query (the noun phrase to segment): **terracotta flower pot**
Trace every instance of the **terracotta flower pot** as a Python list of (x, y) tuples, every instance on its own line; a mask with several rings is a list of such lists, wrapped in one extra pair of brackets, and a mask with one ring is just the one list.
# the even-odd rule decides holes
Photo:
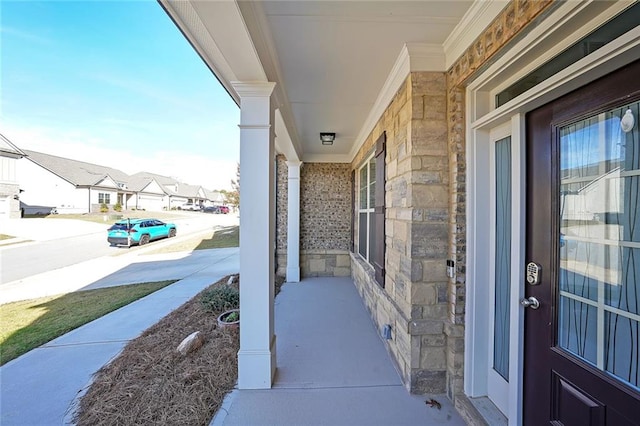
[[(240, 321), (240, 313), (239, 309), (235, 309), (226, 311), (219, 315), (217, 319), (218, 327), (223, 328), (227, 327), (231, 327), (238, 328)], [(232, 317), (237, 315), (237, 319), (233, 320), (233, 319), (228, 317)]]

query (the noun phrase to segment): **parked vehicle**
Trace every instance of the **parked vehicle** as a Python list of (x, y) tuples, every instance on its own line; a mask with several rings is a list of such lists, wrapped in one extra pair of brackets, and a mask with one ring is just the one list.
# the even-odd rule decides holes
[(221, 209), (220, 206), (207, 206), (203, 208), (202, 212), (207, 213), (219, 214), (221, 213)]
[(206, 213), (223, 214), (228, 214), (230, 211), (229, 207), (225, 206), (207, 206), (202, 209), (202, 211)]
[(180, 210), (196, 211), (200, 211), (202, 208), (202, 206), (198, 204), (196, 204), (192, 202), (188, 202), (178, 206), (179, 211)]
[(118, 221), (108, 229), (108, 243), (113, 246), (122, 245), (130, 246), (133, 245), (144, 245), (151, 241), (163, 238), (174, 237), (177, 232), (176, 225), (172, 223), (165, 223), (156, 219), (128, 219)]

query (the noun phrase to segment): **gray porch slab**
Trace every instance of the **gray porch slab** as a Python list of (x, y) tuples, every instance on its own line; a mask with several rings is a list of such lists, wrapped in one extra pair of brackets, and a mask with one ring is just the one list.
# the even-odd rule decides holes
[[(212, 422), (213, 426), (283, 425), (464, 425), (464, 422), (444, 395), (411, 396), (404, 387), (379, 335), (350, 278), (310, 278), (298, 283), (285, 284), (276, 300), (275, 321), (277, 340), (277, 371), (273, 388), (269, 390), (235, 390), (226, 400), (223, 408)], [(442, 404), (440, 411), (425, 404), (426, 399), (432, 397)]]

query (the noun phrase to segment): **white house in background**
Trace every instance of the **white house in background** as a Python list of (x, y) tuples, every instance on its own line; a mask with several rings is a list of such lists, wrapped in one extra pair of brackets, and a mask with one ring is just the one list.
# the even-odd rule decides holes
[(135, 193), (130, 207), (133, 208), (157, 211), (171, 209), (175, 209), (188, 202), (205, 206), (210, 202), (208, 197), (209, 191), (198, 185), (190, 185), (179, 181), (175, 178), (147, 172), (139, 172), (129, 177), (129, 186)]
[[(140, 172), (130, 176), (117, 169), (28, 150), (20, 150), (2, 136), (0, 147), (2, 166), (0, 173), (0, 202), (10, 199), (15, 201), (14, 216), (19, 217), (21, 207), (26, 214), (47, 214), (54, 209), (60, 214), (98, 212), (105, 203), (111, 211), (119, 203), (123, 210), (130, 209), (157, 211), (176, 209), (188, 202), (202, 206), (223, 204), (223, 196), (218, 192), (208, 190), (199, 185), (190, 185), (179, 181), (175, 178), (147, 172)], [(22, 192), (19, 205), (18, 193)], [(22, 161), (15, 161), (23, 156)], [(6, 208), (0, 203), (0, 208)]]
[(0, 133), (0, 219), (7, 218), (13, 218), (20, 217), (20, 200), (19, 202), (20, 190), (16, 175), (16, 165), (20, 158), (24, 157), (25, 153), (18, 148), (2, 135)]
[(224, 205), (226, 200), (224, 196), (221, 192), (217, 191), (211, 191), (204, 189), (207, 198), (206, 205), (215, 206), (220, 206)]
[(166, 185), (170, 185), (174, 183), (175, 179), (168, 177), (145, 172), (140, 172), (129, 177), (129, 187), (135, 192), (131, 200), (130, 208), (142, 209), (152, 211), (160, 211), (170, 209), (171, 205), (171, 192)]
[(22, 161), (17, 162), (16, 171), (16, 180), (20, 183), (22, 207), (26, 213), (42, 211), (54, 208), (60, 213), (86, 213), (100, 211), (101, 204), (105, 204), (111, 208), (119, 202), (123, 209), (127, 208), (129, 199), (133, 193), (128, 187), (127, 183), (129, 176), (122, 171), (108, 167), (28, 150), (24, 150), (25, 156)]

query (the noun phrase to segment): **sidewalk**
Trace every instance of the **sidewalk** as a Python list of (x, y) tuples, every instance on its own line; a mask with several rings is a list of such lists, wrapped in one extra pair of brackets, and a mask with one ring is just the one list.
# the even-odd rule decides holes
[[(69, 414), (70, 406), (78, 394), (89, 385), (92, 375), (121, 351), (127, 343), (206, 287), (226, 275), (239, 272), (239, 248), (202, 251), (209, 256), (205, 267), (183, 270), (185, 278), (148, 296), (81, 327), (34, 350), (0, 367), (0, 422), (3, 426), (18, 425), (60, 425), (70, 421)], [(175, 262), (171, 270), (189, 265), (186, 258)], [(96, 285), (93, 279), (85, 279), (84, 286)], [(146, 281), (166, 278), (152, 277)], [(77, 280), (87, 277), (72, 276)]]
[[(277, 342), (277, 370), (273, 390), (235, 390), (226, 398), (222, 408), (212, 422), (211, 426), (281, 425), (296, 425), (366, 426), (377, 425), (464, 425), (464, 422), (445, 395), (414, 396), (407, 392), (350, 278), (308, 278), (297, 284), (285, 284), (275, 303), (275, 327)], [(432, 398), (442, 404), (440, 409), (428, 406), (425, 401)]]

